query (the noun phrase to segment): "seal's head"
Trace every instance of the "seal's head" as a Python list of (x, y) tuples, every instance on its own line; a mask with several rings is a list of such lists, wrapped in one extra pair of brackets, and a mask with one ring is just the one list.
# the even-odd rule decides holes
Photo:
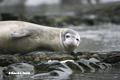
[(62, 43), (63, 46), (61, 47), (64, 47), (65, 51), (72, 51), (76, 49), (79, 45), (80, 41), (80, 38), (79, 34), (75, 31), (71, 29), (63, 29), (61, 33), (61, 37), (63, 42), (62, 41), (63, 45)]

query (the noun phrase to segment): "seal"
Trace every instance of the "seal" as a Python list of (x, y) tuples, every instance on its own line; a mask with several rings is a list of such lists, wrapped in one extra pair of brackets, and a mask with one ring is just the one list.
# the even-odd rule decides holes
[(31, 23), (27, 22), (19, 21), (1, 21), (0, 24), (0, 51), (8, 53), (20, 53), (22, 54), (27, 53), (33, 51), (70, 51), (70, 52), (75, 50), (78, 46), (80, 42), (80, 38), (79, 34), (75, 31), (71, 29), (67, 28), (56, 28), (44, 26)]

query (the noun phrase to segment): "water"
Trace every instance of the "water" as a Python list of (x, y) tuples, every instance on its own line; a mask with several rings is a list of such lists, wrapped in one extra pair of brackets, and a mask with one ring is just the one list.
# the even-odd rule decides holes
[(119, 70), (120, 64), (115, 66), (111, 67), (113, 68), (104, 69), (106, 70), (101, 70), (91, 73), (80, 73), (72, 74), (69, 79), (70, 80), (120, 80), (120, 68)]
[[(74, 29), (79, 32), (79, 33), (81, 37), (81, 42), (79, 46), (76, 51), (104, 51), (108, 52), (109, 51), (120, 51), (120, 25), (110, 24), (112, 23), (106, 23), (108, 24), (103, 24), (95, 26), (78, 26), (76, 27), (72, 26), (68, 26), (73, 29)], [(72, 80), (120, 80), (120, 62), (119, 64), (114, 66), (111, 68), (109, 68), (104, 70), (100, 70), (92, 73), (93, 72), (89, 73), (76, 73), (71, 75), (69, 79)]]
[(76, 50), (77, 51), (106, 51), (104, 52), (113, 51), (119, 51), (120, 49), (120, 25), (110, 24), (112, 23), (106, 23), (108, 24), (103, 24), (96, 26), (79, 26), (75, 27), (73, 26), (68, 26), (71, 28), (79, 32), (79, 33), (81, 37), (81, 42), (79, 46)]

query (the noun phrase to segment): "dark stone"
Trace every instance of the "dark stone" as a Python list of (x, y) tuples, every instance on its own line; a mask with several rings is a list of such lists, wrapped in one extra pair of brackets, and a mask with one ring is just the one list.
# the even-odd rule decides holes
[(79, 71), (80, 72), (81, 71), (82, 73), (82, 69), (81, 69), (79, 64), (78, 64), (74, 62), (68, 61), (65, 63), (71, 70), (75, 71)]
[(18, 15), (16, 14), (4, 13), (1, 14), (2, 20), (2, 21), (11, 20), (18, 20)]
[(0, 66), (4, 66), (2, 67), (7, 66), (11, 64), (19, 62), (20, 60), (19, 56), (15, 55), (1, 55), (0, 58), (0, 64), (1, 62)]
[(120, 54), (115, 54), (117, 55), (112, 55), (108, 57), (108, 58), (104, 60), (104, 62), (109, 63), (115, 63), (120, 62)]

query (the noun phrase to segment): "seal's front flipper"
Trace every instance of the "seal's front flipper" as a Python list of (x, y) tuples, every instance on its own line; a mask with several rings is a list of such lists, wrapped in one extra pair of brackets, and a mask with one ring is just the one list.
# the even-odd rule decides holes
[(21, 29), (19, 30), (13, 31), (10, 36), (10, 37), (14, 38), (18, 38), (23, 37), (31, 35), (30, 34), (29, 30), (25, 29)]

